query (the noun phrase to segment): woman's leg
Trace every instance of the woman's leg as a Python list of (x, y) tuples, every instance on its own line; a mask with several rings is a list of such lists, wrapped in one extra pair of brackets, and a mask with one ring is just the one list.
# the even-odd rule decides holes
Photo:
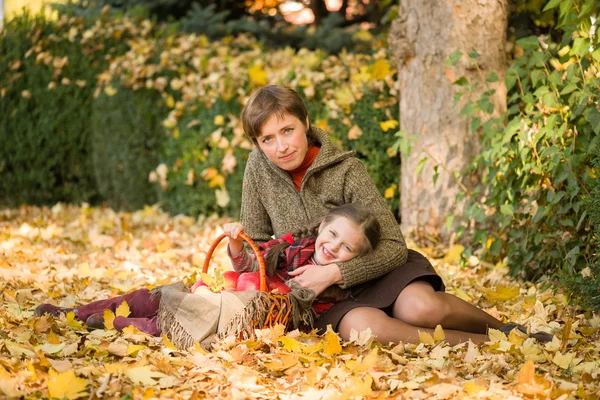
[(475, 306), (453, 295), (443, 292), (435, 291), (431, 285), (424, 281), (415, 281), (408, 285), (399, 295), (393, 306), (393, 317), (411, 325), (434, 328), (439, 325), (446, 329), (485, 334), (489, 328), (498, 329), (504, 325), (501, 321)]
[(130, 317), (141, 318), (150, 318), (157, 314), (160, 302), (160, 295), (152, 299), (149, 289), (142, 288), (118, 297), (95, 301), (77, 308), (74, 311), (77, 319), (85, 322), (92, 314), (102, 313), (107, 309), (115, 312), (118, 307), (125, 301), (128, 305), (130, 310)]
[[(362, 331), (369, 328), (379, 342), (385, 343), (392, 342), (400, 342), (419, 343), (419, 331), (423, 332), (427, 332), (433, 335), (434, 329), (419, 327), (415, 326), (389, 316), (383, 311), (372, 307), (360, 307), (349, 311), (341, 320), (338, 326), (338, 331), (344, 340), (349, 340), (351, 329)], [(453, 345), (470, 340), (475, 343), (479, 343), (488, 340), (487, 335), (466, 332), (447, 329), (448, 330), (444, 330), (445, 335), (445, 339), (449, 344)]]

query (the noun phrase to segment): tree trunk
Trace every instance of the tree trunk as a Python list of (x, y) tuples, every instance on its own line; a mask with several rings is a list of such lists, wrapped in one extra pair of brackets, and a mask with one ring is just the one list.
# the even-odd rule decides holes
[(329, 12), (326, 6), (326, 4), (324, 0), (310, 0), (309, 5), (309, 7), (312, 11), (314, 15), (314, 23), (315, 25), (319, 25), (322, 20), (327, 16)]
[(1, 33), (3, 29), (4, 19), (4, 0), (0, 0), (0, 31)]
[[(440, 233), (447, 238), (449, 233), (445, 228), (446, 217), (452, 212), (460, 214), (462, 206), (454, 201), (461, 185), (470, 186), (464, 179), (454, 177), (454, 173), (462, 170), (479, 150), (479, 137), (477, 132), (469, 132), (469, 122), (459, 114), (462, 104), (454, 105), (454, 96), (459, 88), (451, 84), (463, 75), (471, 82), (479, 81), (483, 91), (485, 87), (485, 79), (489, 73), (495, 72), (501, 81), (492, 85), (497, 91), (494, 100), (496, 112), (506, 111), (506, 92), (504, 81), (506, 64), (505, 47), (508, 12), (508, 0), (402, 0), (399, 18), (393, 22), (389, 37), (389, 42), (399, 70), (400, 116), (400, 129), (417, 138), (412, 144), (410, 155), (402, 155), (400, 192), (401, 196), (400, 216), (403, 232), (417, 231), (432, 234)], [(465, 53), (455, 67), (444, 66), (448, 56), (457, 50)], [(478, 62), (481, 73), (474, 67), (474, 63), (466, 56), (474, 48), (480, 55)], [(418, 164), (427, 157), (421, 173), (417, 173)], [(435, 186), (433, 180), (436, 164), (439, 175)]]

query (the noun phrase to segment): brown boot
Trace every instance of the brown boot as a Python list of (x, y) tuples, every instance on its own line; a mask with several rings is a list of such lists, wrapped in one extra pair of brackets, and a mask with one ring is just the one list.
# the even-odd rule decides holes
[(71, 311), (76, 310), (73, 308), (69, 308), (56, 306), (51, 304), (42, 304), (37, 306), (34, 311), (34, 315), (39, 317), (45, 315), (43, 314), (48, 314), (54, 317), (56, 317), (62, 314), (66, 314)]

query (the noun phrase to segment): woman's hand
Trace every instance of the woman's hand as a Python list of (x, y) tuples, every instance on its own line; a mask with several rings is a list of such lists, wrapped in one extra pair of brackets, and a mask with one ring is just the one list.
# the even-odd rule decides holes
[(243, 240), (238, 238), (239, 234), (244, 231), (244, 227), (238, 223), (229, 223), (224, 225), (223, 229), (226, 236), (228, 236), (230, 241), (229, 244), (229, 252), (232, 257), (237, 257), (243, 249)]
[(295, 277), (294, 280), (299, 283), (302, 287), (313, 290), (317, 296), (326, 290), (330, 286), (334, 284), (339, 284), (343, 283), (343, 277), (337, 264), (328, 264), (323, 266), (315, 265), (306, 265), (289, 272), (289, 275)]

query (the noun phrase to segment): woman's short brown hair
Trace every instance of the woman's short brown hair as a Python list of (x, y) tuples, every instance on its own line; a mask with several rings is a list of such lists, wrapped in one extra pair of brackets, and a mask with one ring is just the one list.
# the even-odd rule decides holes
[(271, 116), (276, 115), (283, 117), (286, 113), (298, 118), (304, 125), (307, 130), (307, 112), (305, 103), (297, 92), (290, 88), (277, 85), (269, 85), (256, 90), (250, 97), (243, 109), (241, 114), (243, 129), (250, 139), (256, 144), (258, 138), (261, 134), (262, 127)]

